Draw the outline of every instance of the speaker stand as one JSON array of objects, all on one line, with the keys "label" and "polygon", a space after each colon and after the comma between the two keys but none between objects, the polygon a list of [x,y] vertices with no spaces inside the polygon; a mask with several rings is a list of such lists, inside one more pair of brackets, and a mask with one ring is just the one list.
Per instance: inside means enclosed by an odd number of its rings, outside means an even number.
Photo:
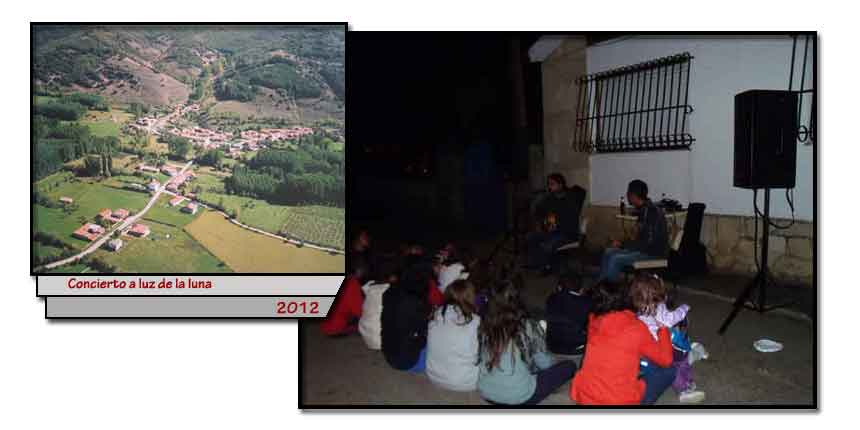
[{"label": "speaker stand", "polygon": [[[766,300],[767,286],[776,284],[770,274],[768,267],[768,244],[770,221],[769,215],[770,199],[770,188],[765,188],[763,224],[762,238],[761,239],[762,247],[761,258],[757,273],[753,279],[749,282],[735,300],[732,311],[723,323],[718,331],[720,335],[724,334],[727,329],[743,307],[751,309],[761,313],[790,305],[792,302],[768,306]],[[757,291],[757,299],[748,300],[754,291]]]}]

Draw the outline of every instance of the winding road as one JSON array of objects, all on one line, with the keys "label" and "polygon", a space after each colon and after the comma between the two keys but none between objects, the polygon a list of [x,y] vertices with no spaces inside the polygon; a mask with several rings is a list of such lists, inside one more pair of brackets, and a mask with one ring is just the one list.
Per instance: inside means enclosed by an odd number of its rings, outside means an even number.
[{"label": "winding road", "polygon": [[[73,256],[38,267],[34,270],[46,270],[74,262],[91,253],[97,250],[106,242],[110,239],[115,231],[121,231],[136,222],[152,207],[165,190],[165,184],[162,184],[156,191],[143,209],[136,214],[128,217],[101,237],[95,241],[81,252]],[[177,175],[184,173],[193,164],[193,160],[187,163],[179,172]]]}]

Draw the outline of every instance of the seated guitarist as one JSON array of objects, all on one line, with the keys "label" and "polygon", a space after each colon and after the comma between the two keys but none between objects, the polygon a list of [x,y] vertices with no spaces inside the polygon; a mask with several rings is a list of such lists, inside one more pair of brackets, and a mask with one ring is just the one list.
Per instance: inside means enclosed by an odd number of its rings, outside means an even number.
[{"label": "seated guitarist", "polygon": [[541,269],[545,272],[551,271],[552,256],[556,249],[562,245],[577,240],[580,234],[579,230],[580,204],[574,201],[567,187],[565,177],[559,173],[553,173],[547,177],[547,186],[548,192],[536,205],[534,214],[538,222],[537,228],[527,236],[528,256],[527,267],[531,269]]},{"label": "seated guitarist", "polygon": [[620,280],[623,269],[639,260],[659,258],[667,258],[669,249],[668,238],[668,228],[664,212],[648,198],[648,186],[644,181],[636,179],[629,183],[627,191],[627,199],[638,211],[638,217],[637,221],[638,231],[636,239],[623,243],[614,239],[604,252],[600,269],[599,280],[607,280],[612,282]]}]

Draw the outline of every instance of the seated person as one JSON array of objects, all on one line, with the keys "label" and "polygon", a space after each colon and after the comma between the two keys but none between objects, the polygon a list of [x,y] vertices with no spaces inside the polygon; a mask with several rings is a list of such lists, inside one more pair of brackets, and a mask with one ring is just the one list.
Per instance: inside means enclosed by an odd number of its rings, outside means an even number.
[{"label": "seated person", "polygon": [[349,276],[346,277],[330,311],[320,326],[322,332],[329,336],[335,336],[351,334],[358,331],[358,322],[361,317],[364,298],[362,290],[362,284],[368,273],[368,267],[362,255],[357,255],[352,258]]},{"label": "seated person", "polygon": [[368,274],[372,274],[376,273],[376,269],[375,265],[376,261],[376,256],[371,246],[371,237],[369,231],[365,229],[359,229],[352,238],[349,251],[350,257],[355,256],[364,260],[367,265]]},{"label": "seated person", "polygon": [[494,285],[486,316],[481,319],[478,329],[479,361],[479,371],[477,387],[482,398],[493,404],[518,405],[537,405],[573,377],[577,368],[574,362],[570,360],[555,361],[546,349],[544,331],[536,320],[529,318],[520,294],[520,286],[510,280],[501,280]]},{"label": "seated person", "polygon": [[[673,351],[669,330],[661,325],[654,340],[647,326],[640,321],[634,311],[628,285],[599,283],[591,292],[593,305],[588,324],[587,345],[580,370],[575,376],[570,386],[570,398],[579,405],[619,405],[654,404],[660,396],[674,381],[677,370],[672,366]],[[653,366],[652,371],[640,376],[640,358],[646,358]]]},{"label": "seated person", "polygon": [[358,330],[368,348],[374,350],[380,350],[382,346],[382,325],[383,295],[387,290],[398,282],[399,276],[399,268],[396,261],[390,259],[381,261],[377,266],[376,273],[372,276],[372,280],[362,286],[364,297],[361,314],[358,325]]},{"label": "seated person", "polygon": [[606,280],[612,282],[617,282],[623,269],[637,261],[656,258],[667,258],[669,248],[668,241],[668,228],[664,212],[653,203],[648,197],[648,188],[646,183],[637,179],[629,183],[627,193],[627,200],[638,210],[637,229],[637,239],[623,243],[617,240],[613,240],[610,247],[606,249],[603,256],[598,281]]},{"label": "seated person", "polygon": [[428,325],[426,371],[428,378],[435,384],[443,388],[458,391],[472,391],[476,389],[479,374],[478,355],[478,331],[481,321],[475,303],[476,287],[468,281],[458,280],[446,289],[444,305],[435,310]]},{"label": "seated person", "polygon": [[426,347],[428,324],[431,309],[427,296],[427,282],[431,276],[431,267],[430,262],[417,255],[409,255],[404,259],[403,276],[399,278],[397,284],[387,289],[382,296],[381,327],[381,345],[384,356],[389,365],[398,370],[406,370],[419,373],[424,371],[426,358]]},{"label": "seated person", "polygon": [[556,249],[562,245],[577,240],[579,236],[581,204],[575,202],[566,184],[564,176],[559,173],[553,173],[547,177],[548,193],[536,203],[534,214],[541,225],[538,229],[527,236],[528,258],[527,268],[536,269],[543,269],[547,270],[551,268],[551,258]]},{"label": "seated person", "polygon": [[557,354],[574,355],[582,352],[586,341],[586,335],[588,316],[591,309],[591,298],[581,293],[581,283],[575,278],[561,278],[555,292],[550,295],[546,302],[546,320],[547,324],[546,337],[546,343],[549,351]]}]

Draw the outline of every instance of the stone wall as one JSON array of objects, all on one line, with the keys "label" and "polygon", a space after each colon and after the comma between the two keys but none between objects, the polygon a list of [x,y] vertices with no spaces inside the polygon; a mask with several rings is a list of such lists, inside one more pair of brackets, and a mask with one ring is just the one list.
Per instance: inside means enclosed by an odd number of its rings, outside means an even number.
[{"label": "stone wall", "polygon": [[[712,271],[716,272],[742,274],[752,274],[756,272],[754,240],[755,224],[753,217],[748,217],[706,214],[703,220],[701,240],[708,250],[708,263]],[[786,281],[813,285],[813,252],[814,240],[812,223],[798,220],[792,227],[783,230],[771,228],[769,236],[769,267],[775,278]],[[618,212],[618,207],[600,206],[589,206],[584,213],[588,220],[588,248],[595,249],[604,247],[611,238],[619,238],[623,236],[623,226],[615,216]],[[774,219],[780,225],[787,225],[791,220]],[[762,222],[759,218],[758,232],[761,236]],[[681,221],[679,227],[684,227]]]},{"label": "stone wall", "polygon": [[[569,184],[578,184],[590,192],[590,154],[575,152],[572,147],[573,134],[576,115],[577,86],[574,81],[586,73],[586,54],[585,39],[580,37],[572,37],[565,40],[542,64],[543,109],[544,113],[544,161],[543,174],[558,172],[564,174]],[[543,189],[543,180],[535,181]]]}]

